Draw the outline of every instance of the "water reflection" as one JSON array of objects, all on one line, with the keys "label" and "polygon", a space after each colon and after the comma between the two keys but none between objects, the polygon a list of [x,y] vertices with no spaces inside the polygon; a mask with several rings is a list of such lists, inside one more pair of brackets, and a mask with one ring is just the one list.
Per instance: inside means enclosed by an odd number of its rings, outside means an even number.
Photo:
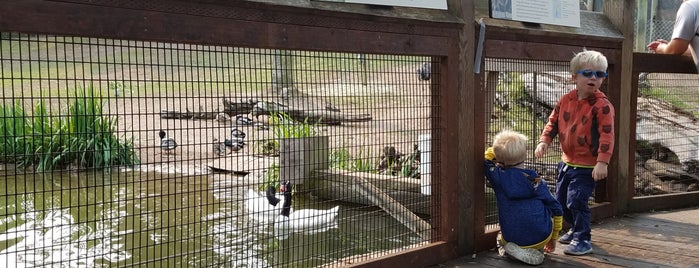
[{"label": "water reflection", "polygon": [[[258,182],[248,177],[213,174],[196,175],[168,174],[149,171],[127,171],[107,173],[55,174],[43,176],[6,176],[0,182],[0,212],[0,263],[16,267],[95,267],[128,266],[199,267],[208,266],[231,267],[313,267],[358,254],[398,248],[421,242],[419,238],[380,210],[354,208],[343,203],[339,212],[339,228],[313,235],[293,234],[283,241],[275,234],[273,224],[250,217],[244,207],[246,191]],[[315,208],[326,209],[339,204],[324,203]]]}]

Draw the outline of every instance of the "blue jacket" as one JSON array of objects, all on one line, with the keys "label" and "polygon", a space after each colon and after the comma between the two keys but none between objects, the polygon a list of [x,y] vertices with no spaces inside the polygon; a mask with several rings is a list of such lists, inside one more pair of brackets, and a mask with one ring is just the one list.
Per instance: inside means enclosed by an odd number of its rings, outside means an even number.
[{"label": "blue jacket", "polygon": [[516,168],[517,167],[501,168],[491,161],[485,160],[485,172],[486,178],[495,192],[499,216],[499,222],[503,238],[508,242],[513,242],[521,246],[529,246],[543,242],[551,235],[553,228],[553,216],[562,216],[562,207],[549,190],[545,181],[541,180],[537,183],[538,174],[532,170]]}]

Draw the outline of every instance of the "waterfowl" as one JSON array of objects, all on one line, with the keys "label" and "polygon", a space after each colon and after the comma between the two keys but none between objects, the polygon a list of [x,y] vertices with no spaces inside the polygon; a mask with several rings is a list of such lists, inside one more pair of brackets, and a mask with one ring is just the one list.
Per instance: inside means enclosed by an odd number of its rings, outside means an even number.
[{"label": "waterfowl", "polygon": [[419,66],[417,70],[417,72],[419,79],[424,81],[429,80],[430,80],[431,68],[431,64],[427,62],[425,62]]},{"label": "waterfowl", "polygon": [[231,129],[231,136],[232,138],[243,139],[246,137],[246,134],[242,131],[234,127],[234,128]]},{"label": "waterfowl", "polygon": [[279,205],[283,197],[280,193],[276,193],[276,190],[274,186],[269,186],[263,195],[252,189],[248,189],[245,202],[246,209],[249,215],[257,220],[267,222],[272,222],[279,213],[278,203]]},{"label": "waterfowl", "polygon": [[234,152],[236,152],[244,148],[245,143],[242,139],[234,138],[232,139],[225,139],[224,142],[225,147],[230,150]]},{"label": "waterfowl", "polygon": [[240,115],[236,115],[236,124],[239,125],[252,125],[253,121],[251,118],[243,116],[244,115],[238,114]]},{"label": "waterfowl", "polygon": [[167,136],[166,132],[162,130],[159,131],[159,136],[161,140],[160,145],[161,150],[166,151],[164,152],[169,153],[173,150],[178,146],[176,142],[173,138]]},{"label": "waterfowl", "polygon": [[228,154],[227,149],[224,143],[223,142],[219,142],[218,139],[214,138],[213,141],[213,151],[215,155],[222,156]]},{"label": "waterfowl", "polygon": [[283,193],[283,202],[281,210],[275,221],[274,226],[276,235],[281,239],[286,239],[292,233],[312,234],[327,231],[331,229],[338,228],[337,218],[339,209],[339,205],[327,210],[311,209],[292,210],[292,195],[291,184],[288,180],[282,184],[281,189]]}]

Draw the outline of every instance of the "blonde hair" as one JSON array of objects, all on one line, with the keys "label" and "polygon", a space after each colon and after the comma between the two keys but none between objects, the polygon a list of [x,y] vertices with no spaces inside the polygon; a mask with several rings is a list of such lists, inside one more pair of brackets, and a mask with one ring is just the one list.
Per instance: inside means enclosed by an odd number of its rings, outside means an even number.
[{"label": "blonde hair", "polygon": [[528,138],[524,135],[515,131],[509,130],[504,130],[495,135],[492,147],[497,161],[508,166],[516,165],[526,160],[527,154],[527,144]]},{"label": "blonde hair", "polygon": [[573,58],[570,63],[570,70],[572,74],[578,73],[577,71],[581,70],[583,65],[592,65],[598,68],[598,70],[607,71],[608,65],[607,58],[601,53],[597,51],[584,49],[583,51],[576,54]]}]

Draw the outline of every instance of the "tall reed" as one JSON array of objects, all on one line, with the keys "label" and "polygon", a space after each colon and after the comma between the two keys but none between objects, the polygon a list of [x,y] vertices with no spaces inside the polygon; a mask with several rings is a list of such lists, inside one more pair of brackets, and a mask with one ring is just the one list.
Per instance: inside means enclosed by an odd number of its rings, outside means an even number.
[{"label": "tall reed", "polygon": [[3,142],[0,146],[0,162],[7,163],[14,163],[21,167],[32,167],[39,171],[47,171],[64,168],[73,165],[82,169],[91,168],[106,168],[116,165],[132,165],[140,162],[131,140],[118,138],[115,132],[117,121],[104,115],[102,109],[102,103],[99,97],[94,96],[92,87],[79,94],[76,89],[76,96],[69,105],[67,115],[55,115],[50,113],[43,101],[39,101],[35,105],[30,116],[19,101],[9,105],[0,105],[0,138]]}]

